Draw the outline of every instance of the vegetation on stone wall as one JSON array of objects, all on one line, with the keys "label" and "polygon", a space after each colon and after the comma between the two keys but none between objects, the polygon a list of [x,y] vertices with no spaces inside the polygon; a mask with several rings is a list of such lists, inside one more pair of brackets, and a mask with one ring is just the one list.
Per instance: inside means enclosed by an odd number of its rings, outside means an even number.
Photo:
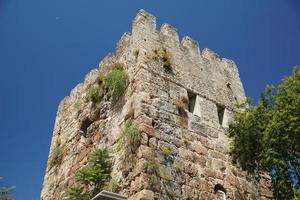
[{"label": "vegetation on stone wall", "polygon": [[173,150],[171,146],[165,145],[163,146],[161,146],[160,150],[163,156],[167,157],[172,154]]},{"label": "vegetation on stone wall", "polygon": [[296,67],[290,77],[284,78],[282,84],[275,90],[273,86],[267,86],[265,91],[261,96],[256,106],[249,106],[246,104],[241,105],[243,112],[236,113],[234,123],[230,125],[229,132],[233,142],[231,152],[235,161],[239,163],[242,168],[250,173],[256,175],[259,179],[259,174],[264,173],[268,173],[272,178],[272,182],[273,192],[276,199],[292,199],[294,195],[295,189],[300,187],[300,109],[300,67]]},{"label": "vegetation on stone wall", "polygon": [[172,181],[174,181],[174,176],[173,178],[170,166],[167,166],[163,165],[156,160],[154,159],[147,161],[144,165],[144,169],[145,171],[148,175],[149,180],[148,183],[148,188],[152,190],[158,192],[162,190],[161,185],[166,191],[168,196],[170,197],[174,197],[174,194],[176,197],[176,195],[173,190],[170,190],[169,187],[172,186]]},{"label": "vegetation on stone wall", "polygon": [[108,73],[105,78],[105,82],[107,85],[109,89],[111,96],[112,94],[113,101],[117,101],[123,94],[124,93],[128,83],[128,76],[126,72],[122,69],[120,69],[116,67],[117,68],[113,70]]},{"label": "vegetation on stone wall", "polygon": [[122,148],[130,148],[132,152],[133,151],[139,146],[141,140],[142,134],[141,136],[141,131],[135,125],[131,123],[127,123],[125,126],[125,128],[119,140],[119,147]]},{"label": "vegetation on stone wall", "polygon": [[147,189],[150,189],[154,191],[159,191],[160,189],[160,182],[159,177],[160,163],[158,161],[154,160],[149,160],[144,164],[144,168],[145,172],[149,175],[148,187],[150,187]]},{"label": "vegetation on stone wall", "polygon": [[112,178],[105,186],[103,189],[107,191],[114,192],[116,192],[119,186],[118,185],[117,181],[116,180]]},{"label": "vegetation on stone wall", "polygon": [[182,173],[184,170],[184,165],[181,163],[177,163],[175,166],[175,171],[178,173]]},{"label": "vegetation on stone wall", "polygon": [[80,100],[77,100],[74,104],[74,108],[78,110],[81,108],[82,104]]},{"label": "vegetation on stone wall", "polygon": [[165,49],[161,50],[155,49],[154,52],[155,55],[153,57],[154,60],[161,61],[165,70],[169,72],[172,72],[171,60],[171,56],[169,52]]},{"label": "vegetation on stone wall", "polygon": [[65,200],[88,200],[96,195],[109,183],[111,179],[111,175],[112,165],[111,158],[108,151],[106,149],[102,150],[103,149],[97,149],[89,157],[87,166],[83,167],[83,168],[76,172],[75,177],[76,182],[74,186],[68,188],[65,192]]},{"label": "vegetation on stone wall", "polygon": [[123,70],[124,68],[124,64],[119,62],[115,62],[117,63],[113,63],[111,67],[113,71],[114,70]]},{"label": "vegetation on stone wall", "polygon": [[51,168],[56,165],[58,165],[62,162],[64,151],[64,147],[59,144],[56,144],[56,147],[55,145],[51,152],[50,157],[48,162],[49,168]]},{"label": "vegetation on stone wall", "polygon": [[160,163],[158,161],[154,160],[149,160],[151,161],[147,161],[144,166],[145,171],[150,174],[158,174],[159,172]]},{"label": "vegetation on stone wall", "polygon": [[102,86],[105,80],[105,74],[102,72],[101,71],[98,75],[97,80],[96,80],[99,86]]},{"label": "vegetation on stone wall", "polygon": [[87,90],[86,97],[85,97],[87,102],[92,101],[90,102],[96,103],[100,102],[102,98],[104,95],[103,89],[101,87],[95,86],[93,87],[92,87]]},{"label": "vegetation on stone wall", "polygon": [[171,57],[169,53],[165,50],[164,50],[162,54],[162,58],[161,56],[163,63],[163,67],[168,71],[172,71],[171,62]]},{"label": "vegetation on stone wall", "polygon": [[76,185],[77,186],[73,186],[66,189],[65,192],[64,196],[64,200],[90,200],[90,195],[84,188],[84,187]]},{"label": "vegetation on stone wall", "polygon": [[186,110],[188,106],[188,99],[185,97],[181,97],[177,99],[175,103],[176,107],[177,108],[180,115],[185,115],[186,113],[185,109]]},{"label": "vegetation on stone wall", "polygon": [[124,70],[124,65],[123,63],[115,62],[117,63],[113,63],[110,67],[110,71],[106,74],[101,71],[100,71],[98,76],[96,80],[97,84],[96,86],[89,87],[86,93],[85,102],[88,102],[99,103],[107,92],[109,92],[108,94],[112,96],[112,101],[115,102],[123,95],[127,86],[128,82],[128,76],[126,72]]}]

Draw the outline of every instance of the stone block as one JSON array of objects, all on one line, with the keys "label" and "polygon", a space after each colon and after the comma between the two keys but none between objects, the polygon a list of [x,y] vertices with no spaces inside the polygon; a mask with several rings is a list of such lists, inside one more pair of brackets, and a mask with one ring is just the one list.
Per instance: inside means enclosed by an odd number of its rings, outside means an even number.
[{"label": "stone block", "polygon": [[155,127],[145,124],[139,124],[139,128],[140,130],[148,135],[150,136],[148,137],[153,137],[160,138],[160,134],[153,128]]},{"label": "stone block", "polygon": [[135,194],[128,198],[130,199],[127,200],[154,200],[154,193],[153,191],[144,189],[144,190],[141,191]]},{"label": "stone block", "polygon": [[226,165],[224,161],[216,159],[212,159],[212,166],[213,170],[218,170],[225,171],[226,167]]},{"label": "stone block", "polygon": [[178,151],[178,153],[179,157],[180,157],[188,161],[193,161],[194,157],[193,156],[193,152],[189,150],[183,148],[179,148]]},{"label": "stone block", "polygon": [[150,148],[150,147],[143,145],[141,145],[138,149],[137,153],[137,157],[140,158],[145,158],[150,160],[154,157],[154,153],[153,149]]},{"label": "stone block", "polygon": [[191,143],[191,149],[195,151],[199,154],[202,155],[206,155],[207,153],[207,148],[204,147],[200,141],[195,141]]},{"label": "stone block", "polygon": [[193,191],[192,187],[187,185],[183,185],[182,188],[182,194],[185,198],[186,199],[193,199],[194,197]]},{"label": "stone block", "polygon": [[155,149],[157,148],[157,139],[155,137],[151,137],[149,140],[149,144],[150,148]]},{"label": "stone block", "polygon": [[131,176],[134,177],[138,175],[142,172],[144,171],[144,169],[146,161],[144,158],[142,158],[138,160],[135,164],[135,166],[132,171]]}]

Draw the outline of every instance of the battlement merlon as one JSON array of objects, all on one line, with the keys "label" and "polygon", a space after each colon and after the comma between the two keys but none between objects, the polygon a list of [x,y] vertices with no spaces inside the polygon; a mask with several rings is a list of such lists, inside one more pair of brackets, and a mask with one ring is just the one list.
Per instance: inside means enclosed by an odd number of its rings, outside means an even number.
[{"label": "battlement merlon", "polygon": [[136,16],[133,21],[132,30],[132,35],[134,35],[139,34],[144,32],[149,33],[154,33],[156,30],[156,17],[153,15],[149,13],[142,9],[141,9]]},{"label": "battlement merlon", "polygon": [[198,42],[194,40],[188,36],[187,36],[183,37],[183,38],[181,42],[182,47],[183,46],[185,53],[195,60],[197,62],[201,62],[202,58],[201,57],[200,50]]},{"label": "battlement merlon", "polygon": [[173,43],[175,43],[175,46],[179,45],[179,36],[176,28],[171,25],[167,23],[165,23],[161,26],[160,31],[160,35],[164,36],[168,41],[168,42]]}]

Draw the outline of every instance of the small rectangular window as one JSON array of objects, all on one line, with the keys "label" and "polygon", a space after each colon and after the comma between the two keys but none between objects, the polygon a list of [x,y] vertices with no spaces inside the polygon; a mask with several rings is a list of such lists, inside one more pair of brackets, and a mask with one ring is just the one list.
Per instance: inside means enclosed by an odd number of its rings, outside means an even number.
[{"label": "small rectangular window", "polygon": [[223,125],[224,114],[225,112],[225,107],[220,105],[217,105],[217,109],[219,122],[220,125]]},{"label": "small rectangular window", "polygon": [[188,93],[189,103],[188,110],[189,108],[189,112],[194,113],[196,100],[196,94],[189,92]]}]

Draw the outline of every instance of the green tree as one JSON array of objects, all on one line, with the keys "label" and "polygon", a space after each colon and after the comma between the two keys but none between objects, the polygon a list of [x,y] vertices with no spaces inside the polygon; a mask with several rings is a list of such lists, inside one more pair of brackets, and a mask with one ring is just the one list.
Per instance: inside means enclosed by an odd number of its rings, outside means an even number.
[{"label": "green tree", "polygon": [[283,80],[276,90],[273,86],[267,86],[265,91],[261,96],[256,106],[248,106],[248,102],[240,105],[240,112],[235,113],[235,119],[229,128],[229,135],[232,139],[232,146],[231,151],[234,161],[238,162],[243,169],[259,178],[260,173],[268,173],[272,178],[272,185],[275,198],[282,200],[296,198],[296,192],[300,185],[300,94],[300,67],[295,67],[292,75],[283,79]]},{"label": "green tree", "polygon": [[72,186],[74,187],[67,188],[67,190],[65,192],[65,196],[64,200],[90,200],[91,198],[89,193],[85,191],[83,187],[77,186]]},{"label": "green tree", "polygon": [[103,149],[96,149],[90,156],[88,160],[88,165],[77,171],[75,175],[76,185],[69,188],[65,191],[65,198],[63,199],[70,200],[81,200],[90,199],[99,193],[106,185],[110,181],[111,177],[112,164],[111,159],[109,153],[106,149],[102,150]]}]

